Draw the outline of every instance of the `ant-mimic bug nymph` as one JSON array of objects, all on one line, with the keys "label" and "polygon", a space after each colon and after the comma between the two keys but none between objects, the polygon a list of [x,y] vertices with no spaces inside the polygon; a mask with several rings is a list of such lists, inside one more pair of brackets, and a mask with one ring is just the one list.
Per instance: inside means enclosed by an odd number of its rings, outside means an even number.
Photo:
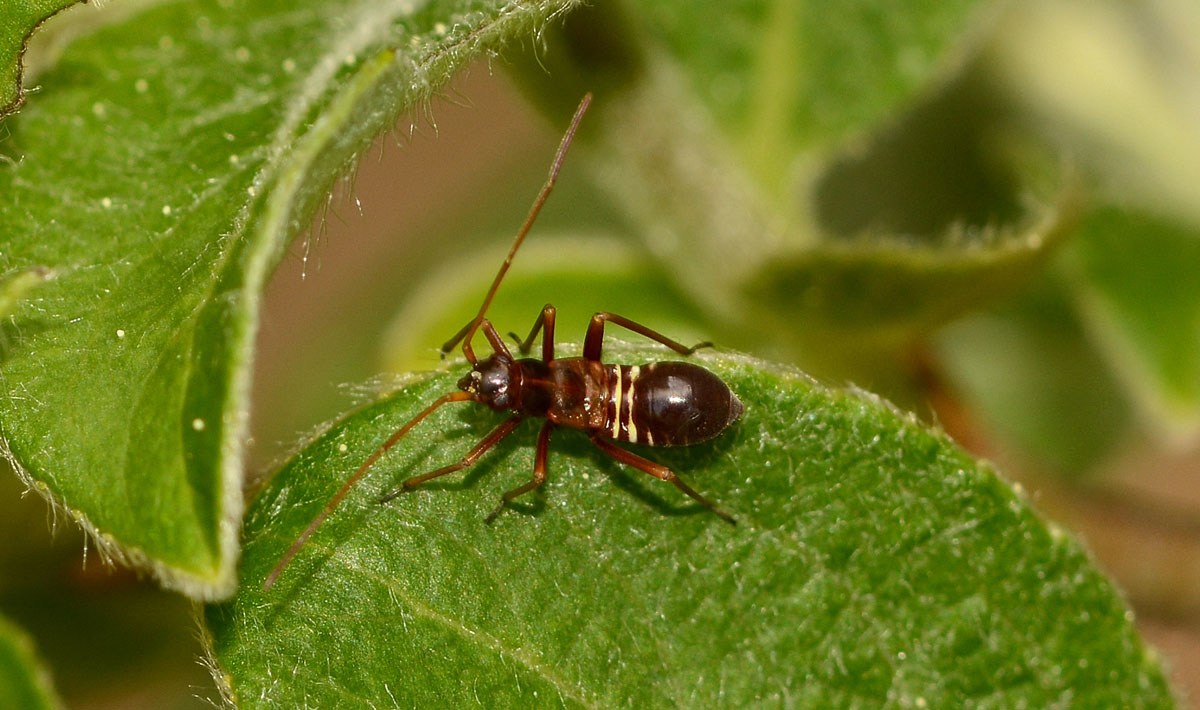
[{"label": "ant-mimic bug nymph", "polygon": [[[458,391],[443,395],[390,436],[351,476],[281,558],[262,585],[269,589],[295,554],[375,461],[426,417],[446,403],[471,401],[511,414],[458,462],[405,480],[398,489],[380,498],[382,504],[427,481],[467,468],[529,417],[545,418],[537,439],[532,480],[503,494],[500,504],[485,518],[490,524],[510,501],[537,488],[545,481],[550,435],[558,426],[582,430],[600,450],[617,460],[676,486],[679,490],[733,525],[735,520],[685,483],[670,469],[617,446],[617,441],[661,447],[690,445],[713,439],[740,417],[744,406],[721,379],[704,368],[685,362],[657,362],[635,366],[602,364],[601,359],[605,323],[611,323],[647,337],[685,356],[711,344],[706,342],[688,347],[634,321],[609,313],[595,313],[588,326],[581,357],[556,358],[554,343],[556,309],[547,303],[524,340],[511,333],[521,355],[527,355],[540,332],[542,339],[542,358],[514,358],[485,314],[516,253],[555,184],[567,150],[592,99],[590,92],[583,98],[557,150],[549,174],[476,316],[440,349],[444,356],[461,342],[462,352],[472,369],[458,381]],[[494,353],[479,360],[471,344],[476,332],[481,331]]]}]

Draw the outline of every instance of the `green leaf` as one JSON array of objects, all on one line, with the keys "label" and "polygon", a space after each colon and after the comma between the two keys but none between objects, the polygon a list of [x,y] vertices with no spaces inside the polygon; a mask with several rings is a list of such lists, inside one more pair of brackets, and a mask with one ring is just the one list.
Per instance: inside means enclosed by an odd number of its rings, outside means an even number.
[{"label": "green leaf", "polygon": [[1200,224],[1200,204],[1195,187],[1200,181],[1200,26],[1200,5],[1189,0],[1163,0],[1149,3],[1095,2],[1014,3],[1007,5],[989,45],[986,58],[993,77],[993,92],[1012,104],[1023,116],[1023,130],[1032,130],[1084,167],[1107,200]]},{"label": "green leaf", "polygon": [[1076,476],[1090,472],[1120,445],[1131,421],[1130,406],[1073,308],[1062,279],[1047,277],[1009,304],[952,324],[937,336],[936,347],[953,392],[961,396],[989,436],[993,436],[1009,450],[1027,458],[1036,470],[1046,467],[1059,474]]},{"label": "green leaf", "polygon": [[561,53],[548,55],[551,79],[531,73],[522,77],[542,89],[541,101],[557,100],[569,105],[583,90],[600,85],[631,89],[639,82],[662,80],[664,71],[672,74],[672,83],[709,111],[716,127],[732,141],[763,186],[787,184],[799,156],[873,131],[896,114],[909,109],[936,84],[957,72],[978,37],[970,33],[988,16],[989,3],[983,0],[923,1],[899,6],[877,0],[805,5],[767,0],[699,4],[678,0],[651,3],[630,3],[581,9],[561,33],[552,31],[551,42],[561,37]]},{"label": "green leaf", "polygon": [[44,267],[31,267],[6,275],[0,279],[0,318],[10,315],[15,309],[18,303],[24,298],[37,286],[52,278],[53,273]]},{"label": "green leaf", "polygon": [[[246,519],[242,587],[232,602],[206,609],[211,648],[240,707],[363,706],[610,707],[739,707],[783,705],[810,707],[1173,707],[1156,655],[1141,642],[1118,595],[1067,534],[1040,521],[1008,484],[946,439],[868,395],[827,390],[801,374],[737,356],[710,353],[696,359],[726,380],[747,406],[742,420],[712,443],[677,449],[638,449],[671,468],[738,518],[733,528],[664,483],[613,462],[573,430],[554,434],[546,485],[508,509],[490,527],[482,520],[503,492],[529,479],[536,422],[525,423],[469,473],[411,491],[382,506],[377,499],[407,477],[453,462],[503,416],[478,406],[443,407],[376,464],[266,593],[260,587],[266,574],[339,485],[392,432],[439,394],[453,389],[457,372],[411,378],[404,388],[334,424],[286,465],[254,503]],[[661,348],[618,347],[608,356],[631,363],[663,358]]]},{"label": "green leaf", "polygon": [[1074,239],[1056,259],[1050,272],[1033,290],[1006,307],[950,326],[937,340],[950,379],[1003,442],[1064,474],[1086,473],[1127,438],[1135,422],[1167,444],[1187,446],[1200,435],[1200,255],[1200,238],[1195,229],[1178,221],[1113,206],[1092,208]]},{"label": "green leaf", "polygon": [[62,504],[93,534],[105,552],[150,570],[167,585],[210,599],[234,588],[251,357],[260,295],[272,267],[361,149],[403,110],[428,99],[460,67],[513,38],[529,36],[565,3],[543,1],[309,2],[215,2],[148,5],[72,44],[54,68],[42,74],[40,100],[5,125],[8,133],[0,148],[0,272],[46,265],[58,276],[18,306],[2,366],[0,409],[5,451],[29,483]]},{"label": "green leaf", "polygon": [[[119,698],[138,698],[127,702],[142,708],[193,708],[197,697],[214,695],[210,676],[196,664],[195,608],[192,600],[138,581],[133,573],[100,564],[85,546],[81,531],[61,528],[43,500],[27,495],[20,481],[0,461],[0,612],[36,639],[41,663],[53,672],[54,687],[68,708],[87,707],[102,699],[111,706]],[[0,689],[0,706],[7,710],[20,706],[5,702],[8,696]]]},{"label": "green leaf", "polygon": [[48,672],[39,659],[28,635],[5,618],[0,615],[0,697],[5,707],[21,710],[32,710],[58,708],[62,705],[55,692]]},{"label": "green leaf", "polygon": [[[881,238],[840,243],[830,242],[807,252],[763,266],[754,283],[745,288],[753,296],[764,323],[776,325],[768,329],[794,341],[806,350],[829,349],[829,338],[842,338],[843,343],[831,345],[835,351],[844,348],[847,340],[868,340],[877,345],[903,345],[911,341],[914,333],[927,333],[964,312],[969,311],[1024,283],[1068,232],[1062,226],[1063,211],[1052,207],[1042,215],[1042,222],[985,236],[977,233],[934,244]],[[799,315],[804,328],[787,327],[787,317]]]},{"label": "green leaf", "polygon": [[789,180],[797,155],[873,131],[882,121],[912,105],[916,97],[956,68],[975,15],[989,4],[980,0],[924,1],[898,6],[877,0],[858,0],[834,5],[762,1],[756,2],[696,4],[680,1],[638,4],[641,25],[681,68],[690,89],[711,111],[726,135],[733,136],[751,171],[766,186]]},{"label": "green leaf", "polygon": [[1076,305],[1102,353],[1153,430],[1168,440],[1186,445],[1200,437],[1200,230],[1169,220],[1111,207],[1097,210],[1083,224],[1080,237],[1068,252],[1067,271]]},{"label": "green leaf", "polygon": [[49,17],[82,0],[0,0],[0,118],[17,111],[24,100],[22,81],[22,59],[30,34]]}]

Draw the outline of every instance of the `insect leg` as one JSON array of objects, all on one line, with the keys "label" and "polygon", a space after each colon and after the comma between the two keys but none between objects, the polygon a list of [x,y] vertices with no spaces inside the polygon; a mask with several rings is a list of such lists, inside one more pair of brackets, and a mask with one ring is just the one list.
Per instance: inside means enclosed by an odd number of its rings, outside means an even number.
[{"label": "insect leg", "polygon": [[554,426],[553,422],[547,421],[540,430],[536,448],[533,476],[531,480],[523,485],[504,493],[499,504],[484,520],[490,524],[502,511],[506,505],[514,499],[540,486],[545,481],[546,466],[550,436]]},{"label": "insect leg", "polygon": [[475,447],[458,462],[438,469],[431,472],[406,479],[399,488],[381,497],[379,503],[385,503],[393,499],[402,493],[435,478],[461,470],[473,464],[487,451],[512,432],[522,420],[523,416],[513,416],[503,422],[477,443]]},{"label": "insect leg", "polygon": [[659,479],[670,482],[691,498],[700,503],[728,522],[736,525],[736,521],[732,516],[718,508],[710,501],[698,493],[676,476],[669,468],[653,462],[619,447],[609,440],[592,434],[591,440],[600,449],[618,461],[631,466]]},{"label": "insect leg", "polygon": [[543,338],[543,361],[548,362],[554,360],[554,330],[556,310],[552,304],[546,304],[543,308],[533,326],[527,338],[522,340],[514,333],[510,332],[509,335],[518,345],[519,352],[524,355],[529,353],[533,342],[539,331],[544,329]]},{"label": "insect leg", "polygon": [[588,360],[600,360],[602,351],[604,326],[607,321],[642,335],[662,344],[683,355],[691,355],[695,350],[705,347],[711,347],[712,343],[707,341],[688,347],[670,338],[641,324],[621,316],[606,312],[601,312],[593,315],[586,333],[583,352],[583,357]]}]

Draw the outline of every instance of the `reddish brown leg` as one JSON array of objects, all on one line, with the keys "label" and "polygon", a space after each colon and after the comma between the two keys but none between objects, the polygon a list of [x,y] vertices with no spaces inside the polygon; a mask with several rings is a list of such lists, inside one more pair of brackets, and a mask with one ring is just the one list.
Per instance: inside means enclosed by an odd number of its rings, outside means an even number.
[{"label": "reddish brown leg", "polygon": [[502,511],[506,505],[514,499],[531,491],[540,486],[545,480],[547,458],[550,435],[555,426],[552,422],[547,421],[540,430],[536,446],[533,476],[531,480],[525,484],[503,494],[500,504],[486,517],[485,521],[490,524]]},{"label": "reddish brown leg", "polygon": [[619,447],[609,440],[594,435],[590,438],[596,446],[619,462],[632,466],[646,473],[662,480],[670,482],[691,498],[708,508],[713,512],[731,524],[737,524],[732,516],[718,508],[710,501],[698,493],[680,479],[667,467],[660,465]]},{"label": "reddish brown leg", "polygon": [[514,333],[510,332],[509,335],[518,345],[519,352],[524,355],[529,354],[533,342],[539,331],[544,329],[543,338],[542,358],[545,363],[554,360],[554,329],[556,310],[552,304],[545,304],[527,338],[522,340]]},{"label": "reddish brown leg", "polygon": [[387,494],[380,499],[379,503],[385,503],[393,499],[402,493],[428,481],[463,469],[472,465],[487,451],[512,432],[522,420],[522,416],[513,416],[495,428],[458,462],[438,469],[434,471],[407,479],[402,483],[401,487]]},{"label": "reddish brown leg", "polygon": [[605,323],[610,322],[642,335],[662,344],[683,355],[691,355],[695,350],[705,347],[711,347],[712,343],[707,341],[688,347],[668,337],[641,324],[618,315],[605,312],[595,313],[591,320],[585,338],[583,353],[583,357],[588,360],[598,361],[601,357],[603,342],[603,332]]}]

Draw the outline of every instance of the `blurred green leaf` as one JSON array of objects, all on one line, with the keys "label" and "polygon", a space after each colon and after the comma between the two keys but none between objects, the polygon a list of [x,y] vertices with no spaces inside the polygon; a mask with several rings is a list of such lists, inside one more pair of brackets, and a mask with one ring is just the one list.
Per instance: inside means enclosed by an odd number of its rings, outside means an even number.
[{"label": "blurred green leaf", "polygon": [[65,506],[95,537],[104,552],[154,572],[165,584],[206,599],[228,593],[234,588],[250,366],[260,293],[275,263],[362,148],[403,110],[429,98],[459,68],[511,39],[533,35],[562,2],[477,0],[433,2],[213,2],[147,5],[71,44],[55,67],[42,74],[39,100],[7,124],[0,150],[0,272],[45,265],[58,276],[17,307],[0,378],[4,448],[29,483]]},{"label": "blurred green leaf", "polygon": [[0,699],[4,707],[16,710],[32,710],[58,708],[62,705],[55,692],[48,672],[38,658],[31,640],[26,633],[0,615]]},{"label": "blurred green leaf", "polygon": [[1077,161],[1107,199],[1200,224],[1200,198],[1195,187],[1200,181],[1200,22],[1200,5],[1192,0],[1159,0],[1131,3],[1120,0],[1060,0],[1056,2],[1007,3],[983,55],[993,80],[993,93],[1023,116],[1022,130],[1034,132]]},{"label": "blurred green leaf", "polygon": [[1200,437],[1200,230],[1150,215],[1110,207],[1097,210],[1083,224],[1080,236],[1068,252],[1075,303],[1102,353],[1133,400],[1147,417],[1151,429],[1168,440],[1186,444]]},{"label": "blurred green leaf", "polygon": [[[755,297],[764,322],[777,324],[776,332],[807,349],[845,349],[848,340],[868,340],[876,344],[904,345],[912,340],[914,333],[928,332],[966,311],[970,311],[1025,282],[1066,233],[1060,221],[1061,213],[1053,208],[1037,225],[986,235],[972,234],[934,244],[893,239],[863,239],[856,242],[831,242],[788,260],[782,258],[764,267],[756,282],[745,289]],[[786,317],[799,315],[801,327],[786,328]]]},{"label": "blurred green leaf", "polygon": [[877,0],[862,0],[834,5],[804,5],[766,0],[698,4],[677,0],[652,3],[616,3],[580,10],[562,31],[551,32],[550,78],[533,72],[522,77],[544,91],[540,101],[558,101],[565,109],[585,90],[599,85],[625,89],[669,73],[674,86],[693,99],[685,109],[704,106],[719,131],[735,145],[749,171],[769,193],[791,181],[801,156],[870,133],[928,93],[932,85],[951,77],[968,54],[974,38],[969,31],[989,16],[990,3],[982,0],[922,1],[900,7]]},{"label": "blurred green leaf", "polygon": [[834,4],[804,4],[768,1],[702,4],[678,1],[637,4],[638,23],[681,70],[690,89],[712,113],[716,122],[743,155],[750,175],[769,188],[792,180],[799,156],[875,131],[881,123],[907,108],[935,82],[945,78],[962,58],[974,17],[990,4],[979,0],[925,1],[897,5],[877,0],[858,0]]},{"label": "blurred green leaf", "polygon": [[[389,434],[457,380],[455,371],[412,378],[404,388],[331,426],[287,464],[254,503],[247,517],[242,589],[232,601],[205,612],[213,650],[240,708],[360,705],[528,707],[739,707],[792,704],[807,707],[1173,707],[1157,658],[1138,637],[1119,597],[1068,535],[1041,522],[1006,482],[940,435],[867,395],[829,391],[800,374],[736,356],[710,353],[696,359],[725,379],[747,406],[744,418],[712,443],[687,448],[641,450],[675,470],[739,519],[732,528],[670,486],[612,462],[577,432],[562,431],[553,438],[547,483],[487,526],[482,519],[502,493],[530,477],[535,421],[524,425],[464,477],[426,485],[381,507],[377,499],[405,478],[454,461],[503,417],[480,406],[441,409],[380,460],[313,537],[268,593],[260,590],[264,576],[341,483]],[[618,346],[608,356],[630,364],[663,358],[662,348]]]},{"label": "blurred green leaf", "polygon": [[24,98],[22,84],[22,59],[30,33],[49,17],[81,0],[0,0],[0,117],[15,112],[20,106]]},{"label": "blurred green leaf", "polygon": [[1146,429],[1168,443],[1187,445],[1200,433],[1200,267],[1200,240],[1195,230],[1176,221],[1111,206],[1092,209],[1077,235],[1055,262],[1051,274],[1013,304],[951,326],[939,338],[940,352],[952,383],[1000,439],[1062,473],[1080,474],[1104,459],[1127,434],[1135,413],[1140,413]]},{"label": "blurred green leaf", "polygon": [[946,328],[937,338],[937,353],[953,390],[978,417],[985,431],[1041,467],[1047,465],[1056,473],[1080,476],[1113,452],[1132,419],[1129,406],[1071,306],[1068,291],[1059,280],[1047,277],[1012,303],[960,321]]}]

